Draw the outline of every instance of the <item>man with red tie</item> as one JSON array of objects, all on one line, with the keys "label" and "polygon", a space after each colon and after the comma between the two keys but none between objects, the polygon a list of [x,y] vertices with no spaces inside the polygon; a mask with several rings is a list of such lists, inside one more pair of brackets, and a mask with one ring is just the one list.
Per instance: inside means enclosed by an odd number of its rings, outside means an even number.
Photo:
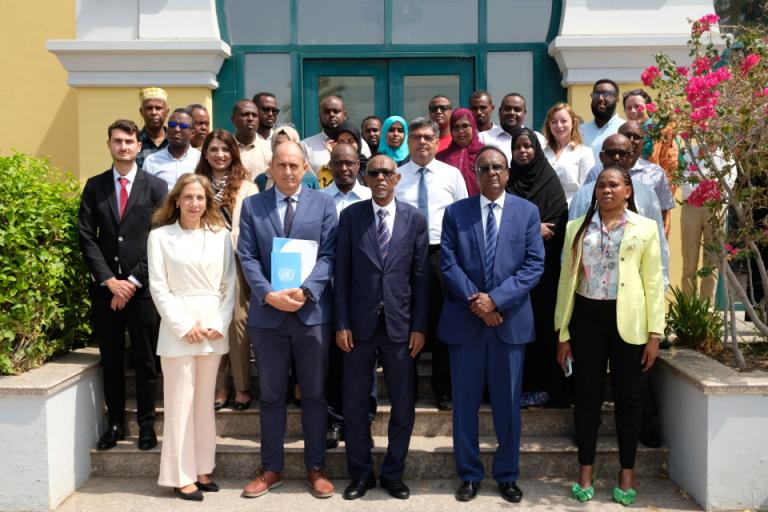
[{"label": "man with red tie", "polygon": [[79,234],[82,253],[92,278],[90,293],[94,336],[99,346],[103,367],[104,393],[108,416],[108,428],[98,441],[97,448],[103,450],[112,448],[124,435],[125,387],[123,366],[126,328],[130,336],[136,380],[137,418],[139,425],[139,449],[147,450],[157,445],[154,427],[157,372],[155,362],[158,323],[156,310],[149,293],[146,248],[152,212],[164,199],[168,188],[163,180],[138,169],[135,161],[142,144],[138,141],[139,129],[133,121],[117,119],[108,129],[108,147],[114,162],[111,168],[87,181],[82,195],[79,213]]}]

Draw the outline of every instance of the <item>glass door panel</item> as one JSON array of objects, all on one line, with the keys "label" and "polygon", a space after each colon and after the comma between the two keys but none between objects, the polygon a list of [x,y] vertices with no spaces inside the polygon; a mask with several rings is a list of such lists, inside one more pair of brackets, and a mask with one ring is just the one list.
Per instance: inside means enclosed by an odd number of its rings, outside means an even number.
[{"label": "glass door panel", "polygon": [[442,94],[450,98],[453,105],[458,105],[458,101],[460,93],[460,75],[407,75],[403,77],[403,117],[409,121],[417,117],[428,116],[427,107],[431,98],[437,94]]},{"label": "glass door panel", "polygon": [[446,58],[420,59],[399,59],[390,61],[389,72],[390,105],[409,121],[416,117],[428,117],[428,103],[432,97],[439,94],[447,96],[451,101],[454,108],[466,103],[474,88],[474,60],[470,58]]}]

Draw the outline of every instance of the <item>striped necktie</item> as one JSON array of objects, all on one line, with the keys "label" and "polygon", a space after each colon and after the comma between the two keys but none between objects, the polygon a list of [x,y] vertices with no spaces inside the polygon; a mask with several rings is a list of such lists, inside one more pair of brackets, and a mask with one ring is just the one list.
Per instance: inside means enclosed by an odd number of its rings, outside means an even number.
[{"label": "striped necktie", "polygon": [[387,226],[385,218],[388,216],[389,212],[383,208],[378,210],[377,214],[379,218],[377,230],[377,236],[382,260],[385,261],[388,254],[389,247],[391,238],[391,234]]},{"label": "striped necktie", "polygon": [[497,240],[497,236],[498,234],[494,209],[497,205],[492,202],[488,205],[489,209],[486,222],[485,243],[486,247],[485,264],[485,276],[486,286],[489,291],[493,286],[493,271],[496,252]]}]

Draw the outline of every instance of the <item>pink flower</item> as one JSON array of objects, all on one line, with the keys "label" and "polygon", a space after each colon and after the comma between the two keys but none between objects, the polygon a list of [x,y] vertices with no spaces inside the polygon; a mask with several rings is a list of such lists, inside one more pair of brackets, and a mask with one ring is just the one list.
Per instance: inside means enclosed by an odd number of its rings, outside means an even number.
[{"label": "pink flower", "polygon": [[657,79],[661,78],[661,72],[659,68],[655,66],[650,66],[644,70],[641,74],[641,79],[644,85],[648,86],[652,86],[653,82]]},{"label": "pink flower", "polygon": [[678,107],[675,107],[673,111],[675,114],[679,114],[683,111]]},{"label": "pink flower", "polygon": [[701,75],[710,70],[712,66],[716,61],[716,59],[713,59],[707,56],[702,56],[695,59],[692,65],[695,75]]},{"label": "pink flower", "polygon": [[688,72],[689,72],[688,68],[684,66],[677,66],[676,69],[677,74],[681,76],[688,76]]},{"label": "pink flower", "polygon": [[690,163],[688,166],[688,170],[692,172],[695,172],[699,170],[699,167],[694,163]]},{"label": "pink flower", "polygon": [[682,132],[681,131],[680,136],[682,139],[687,140],[689,139],[689,135],[688,132]]},{"label": "pink flower", "polygon": [[741,73],[744,75],[748,74],[750,70],[760,62],[760,56],[756,54],[752,53],[747,56],[743,60],[741,64]]},{"label": "pink flower", "polygon": [[693,23],[692,28],[692,34],[695,36],[700,36],[704,32],[711,30],[711,25],[718,23],[719,19],[720,19],[718,15],[714,14],[708,14]]},{"label": "pink flower", "polygon": [[698,185],[691,193],[688,199],[688,203],[695,207],[699,207],[703,206],[710,201],[721,201],[721,196],[718,182],[715,180],[702,180]]},{"label": "pink flower", "polygon": [[645,110],[652,114],[658,111],[657,105],[651,102],[646,105],[645,106]]}]

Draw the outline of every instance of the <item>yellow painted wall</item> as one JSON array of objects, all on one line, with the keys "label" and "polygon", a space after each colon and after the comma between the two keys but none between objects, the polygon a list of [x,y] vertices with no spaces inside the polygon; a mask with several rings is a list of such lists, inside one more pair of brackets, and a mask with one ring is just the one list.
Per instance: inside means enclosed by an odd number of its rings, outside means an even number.
[{"label": "yellow painted wall", "polygon": [[[103,88],[82,88],[78,89],[79,109],[78,124],[77,128],[80,136],[78,165],[80,170],[79,178],[83,182],[89,177],[99,173],[111,166],[111,158],[107,148],[107,127],[118,118],[132,119],[141,129],[143,123],[139,111],[140,104],[138,94],[140,88],[130,87],[105,87]],[[164,87],[168,94],[168,105],[170,110],[193,103],[200,103],[212,110],[211,90],[204,87],[178,87],[174,88]]]},{"label": "yellow painted wall", "polygon": [[0,69],[4,75],[0,96],[0,154],[6,155],[15,150],[40,156],[50,156],[54,164],[76,174],[78,137],[77,124],[77,92],[66,84],[67,74],[55,56],[46,50],[47,39],[71,39],[75,37],[76,27],[75,0],[0,0]]},{"label": "yellow painted wall", "polygon": [[[670,265],[670,282],[672,286],[680,286],[682,277],[681,239],[680,232],[680,209],[679,204],[672,212],[671,227],[669,239]],[[590,94],[592,89],[592,85],[575,85],[568,88],[568,102],[581,117],[587,122],[593,119],[590,107]],[[637,88],[646,88],[639,82],[637,83],[620,83],[619,85],[622,92]],[[626,118],[621,101],[619,101],[617,111],[621,117]],[[679,190],[677,200],[680,201]],[[648,92],[653,96],[653,90]]]}]

